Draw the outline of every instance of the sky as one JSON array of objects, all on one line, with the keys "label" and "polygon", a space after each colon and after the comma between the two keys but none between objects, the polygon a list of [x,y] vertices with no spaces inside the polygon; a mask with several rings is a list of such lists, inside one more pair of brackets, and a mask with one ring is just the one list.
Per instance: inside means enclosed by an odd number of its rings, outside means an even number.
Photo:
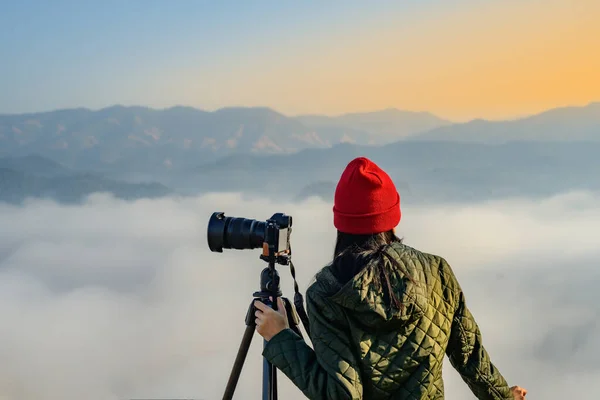
[{"label": "sky", "polygon": [[581,105],[600,100],[600,24],[600,2],[593,0],[456,0],[451,2],[439,0],[365,2],[354,0],[340,2],[222,1],[164,1],[146,0],[87,2],[77,1],[4,0],[0,9],[0,113],[33,112],[75,107],[101,108],[115,104],[150,106],[160,108],[183,104],[209,110],[230,106],[268,106],[288,115],[314,113],[331,115],[388,108],[431,112],[457,122],[474,118],[500,119],[526,115],[561,106]]},{"label": "sky", "polygon": [[[20,207],[0,204],[0,354],[0,399],[62,399],[190,398],[207,400],[221,398],[245,327],[244,319],[254,291],[258,289],[260,272],[265,266],[257,251],[239,250],[211,253],[206,242],[207,221],[213,211],[263,220],[280,211],[293,216],[292,241],[297,278],[302,294],[315,273],[330,260],[335,238],[330,204],[314,198],[301,203],[275,203],[268,199],[248,199],[236,194],[213,193],[201,197],[150,199],[127,202],[97,193],[80,205],[58,205],[51,201],[33,200]],[[403,207],[403,217],[396,231],[406,244],[444,257],[450,264],[465,293],[467,304],[477,321],[491,359],[510,384],[528,388],[531,399],[586,399],[600,390],[600,342],[600,312],[597,228],[600,221],[599,193],[571,192],[544,199],[508,198],[485,203]],[[261,337],[256,333],[235,393],[248,399],[261,398]],[[447,360],[443,369],[447,400],[474,398]],[[280,397],[293,400],[305,398],[280,372]],[[287,268],[279,267],[283,294],[293,299],[293,282]]]}]

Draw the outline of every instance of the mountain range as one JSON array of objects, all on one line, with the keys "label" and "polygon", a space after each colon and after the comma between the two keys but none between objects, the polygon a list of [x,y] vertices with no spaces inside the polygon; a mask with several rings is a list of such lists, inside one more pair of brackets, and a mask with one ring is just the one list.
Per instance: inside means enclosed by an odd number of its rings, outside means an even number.
[{"label": "mountain range", "polygon": [[155,198],[174,193],[171,189],[157,182],[142,183],[142,182],[133,183],[107,178],[99,174],[76,171],[43,157],[34,155],[33,156],[0,158],[0,201],[12,204],[19,204],[30,198],[50,198],[62,203],[76,203],[81,201],[91,194],[101,192],[113,194],[115,197],[124,199]]},{"label": "mountain range", "polygon": [[428,131],[412,136],[411,140],[446,140],[466,142],[495,143],[505,143],[513,141],[600,141],[600,102],[595,102],[582,107],[565,107],[549,110],[542,113],[527,117],[509,121],[487,121],[478,119],[466,123],[449,125],[436,127]]},{"label": "mountain range", "polygon": [[330,199],[340,172],[350,159],[359,155],[369,156],[389,170],[409,202],[480,199],[506,195],[537,195],[572,189],[599,189],[600,163],[600,103],[592,103],[584,107],[559,108],[536,115],[511,121],[473,121],[465,123],[453,123],[428,113],[406,112],[392,109],[369,113],[357,113],[338,116],[306,116],[288,117],[267,108],[227,108],[211,112],[184,107],[155,110],[149,108],[115,106],[100,110],[76,109],[30,114],[0,115],[0,200],[18,202],[28,197],[50,197],[65,201],[76,201],[93,192],[108,191],[124,198],[153,197],[176,193],[193,194],[217,190],[254,192],[287,199],[299,199],[314,196]]},{"label": "mountain range", "polygon": [[426,129],[445,125],[449,123],[430,114],[385,110],[380,112],[348,115],[337,118],[288,117],[268,108],[226,108],[211,112],[180,106],[161,110],[139,107],[114,106],[95,111],[81,108],[39,113],[14,115],[0,115],[0,156],[22,156],[32,154],[42,155],[74,168],[101,170],[157,171],[196,165],[200,162],[209,162],[226,155],[241,153],[264,154],[285,154],[308,148],[327,148],[346,141],[358,144],[379,144],[391,142]]},{"label": "mountain range", "polygon": [[359,156],[369,157],[387,171],[396,183],[405,203],[437,203],[490,200],[510,196],[541,197],[572,190],[600,190],[600,157],[600,142],[514,142],[493,145],[489,144],[435,141],[401,141],[383,146],[361,146],[349,144],[341,144],[329,149],[309,149],[287,156],[274,155],[258,157],[254,155],[232,156],[223,158],[216,162],[200,166],[194,173],[178,176],[181,186],[194,187],[200,192],[221,191],[235,191],[261,193],[285,200],[291,198],[302,199],[314,196],[332,200],[336,183],[343,169],[352,158]]},{"label": "mountain range", "polygon": [[336,116],[313,115],[289,117],[268,108],[225,108],[211,112],[181,106],[160,110],[143,107],[114,106],[95,111],[82,108],[28,114],[0,115],[0,157],[38,154],[70,167],[85,170],[127,173],[161,173],[172,169],[185,170],[203,163],[213,162],[221,157],[238,154],[288,154],[311,148],[330,148],[341,143],[350,143],[358,145],[386,145],[400,140],[455,141],[489,143],[504,143],[510,141],[600,141],[600,103],[592,103],[584,107],[570,107],[555,109],[530,117],[509,121],[492,121],[476,120],[466,123],[453,123],[426,112],[410,112],[393,109]]}]

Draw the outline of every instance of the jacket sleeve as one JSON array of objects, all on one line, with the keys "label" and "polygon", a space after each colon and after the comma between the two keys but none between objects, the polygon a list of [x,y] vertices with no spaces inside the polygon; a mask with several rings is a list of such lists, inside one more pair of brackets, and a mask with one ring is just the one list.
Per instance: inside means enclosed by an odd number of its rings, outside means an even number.
[{"label": "jacket sleeve", "polygon": [[476,397],[480,400],[514,400],[509,387],[503,376],[491,361],[489,355],[483,345],[481,332],[473,316],[467,307],[464,294],[458,283],[454,278],[456,290],[456,307],[452,323],[449,341],[446,352],[452,365],[458,372]]},{"label": "jacket sleeve", "polygon": [[312,342],[314,350],[306,344],[303,339],[290,329],[286,329],[273,336],[263,351],[263,356],[289,378],[304,394],[308,399],[349,400],[357,400],[362,399],[362,386],[357,361],[351,348],[349,335],[340,324],[334,322],[336,313],[339,318],[342,312],[321,298],[315,299],[319,296],[309,289],[306,300]]}]

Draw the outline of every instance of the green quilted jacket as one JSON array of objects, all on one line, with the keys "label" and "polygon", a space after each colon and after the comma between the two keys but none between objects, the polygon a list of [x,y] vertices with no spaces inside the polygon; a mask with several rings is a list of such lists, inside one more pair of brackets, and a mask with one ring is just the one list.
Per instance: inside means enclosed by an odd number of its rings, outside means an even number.
[{"label": "green quilted jacket", "polygon": [[466,304],[464,294],[448,263],[441,257],[424,253],[399,242],[387,246],[384,251],[400,263],[412,278],[412,282],[384,256],[392,289],[401,305],[388,306],[380,289],[373,283],[377,268],[376,263],[369,264],[343,286],[327,266],[318,273],[305,294],[313,348],[309,347],[302,338],[288,328],[273,336],[263,350],[263,355],[290,379],[310,399],[340,400],[345,399],[444,399],[444,386],[442,378],[442,367],[445,354],[478,399],[483,400],[513,399],[508,384],[492,363],[483,345],[480,331]]}]

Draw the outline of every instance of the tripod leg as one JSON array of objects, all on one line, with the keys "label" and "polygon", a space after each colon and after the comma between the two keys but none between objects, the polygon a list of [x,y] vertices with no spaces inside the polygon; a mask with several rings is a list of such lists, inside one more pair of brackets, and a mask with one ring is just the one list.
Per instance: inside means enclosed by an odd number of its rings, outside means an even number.
[{"label": "tripod leg", "polygon": [[[277,400],[278,396],[277,369],[265,359],[263,361],[263,400]],[[281,298],[283,299],[287,314],[289,327],[302,338],[302,334],[298,327],[299,323],[299,319],[291,302],[286,298]],[[263,341],[263,346],[266,346],[267,341]]]},{"label": "tripod leg", "polygon": [[[262,399],[265,400],[276,400],[276,368],[265,358],[263,358],[263,379],[262,390],[263,388]],[[266,347],[267,342],[265,339],[263,342],[263,349],[265,345]]]},{"label": "tripod leg", "polygon": [[226,387],[224,397],[223,395],[223,400],[231,400],[232,398],[241,373],[255,330],[255,326],[251,325],[247,325],[245,330],[243,336],[235,361]]},{"label": "tripod leg", "polygon": [[271,400],[277,400],[277,391],[278,387],[277,380],[277,368],[271,365],[271,383],[272,389]]}]

